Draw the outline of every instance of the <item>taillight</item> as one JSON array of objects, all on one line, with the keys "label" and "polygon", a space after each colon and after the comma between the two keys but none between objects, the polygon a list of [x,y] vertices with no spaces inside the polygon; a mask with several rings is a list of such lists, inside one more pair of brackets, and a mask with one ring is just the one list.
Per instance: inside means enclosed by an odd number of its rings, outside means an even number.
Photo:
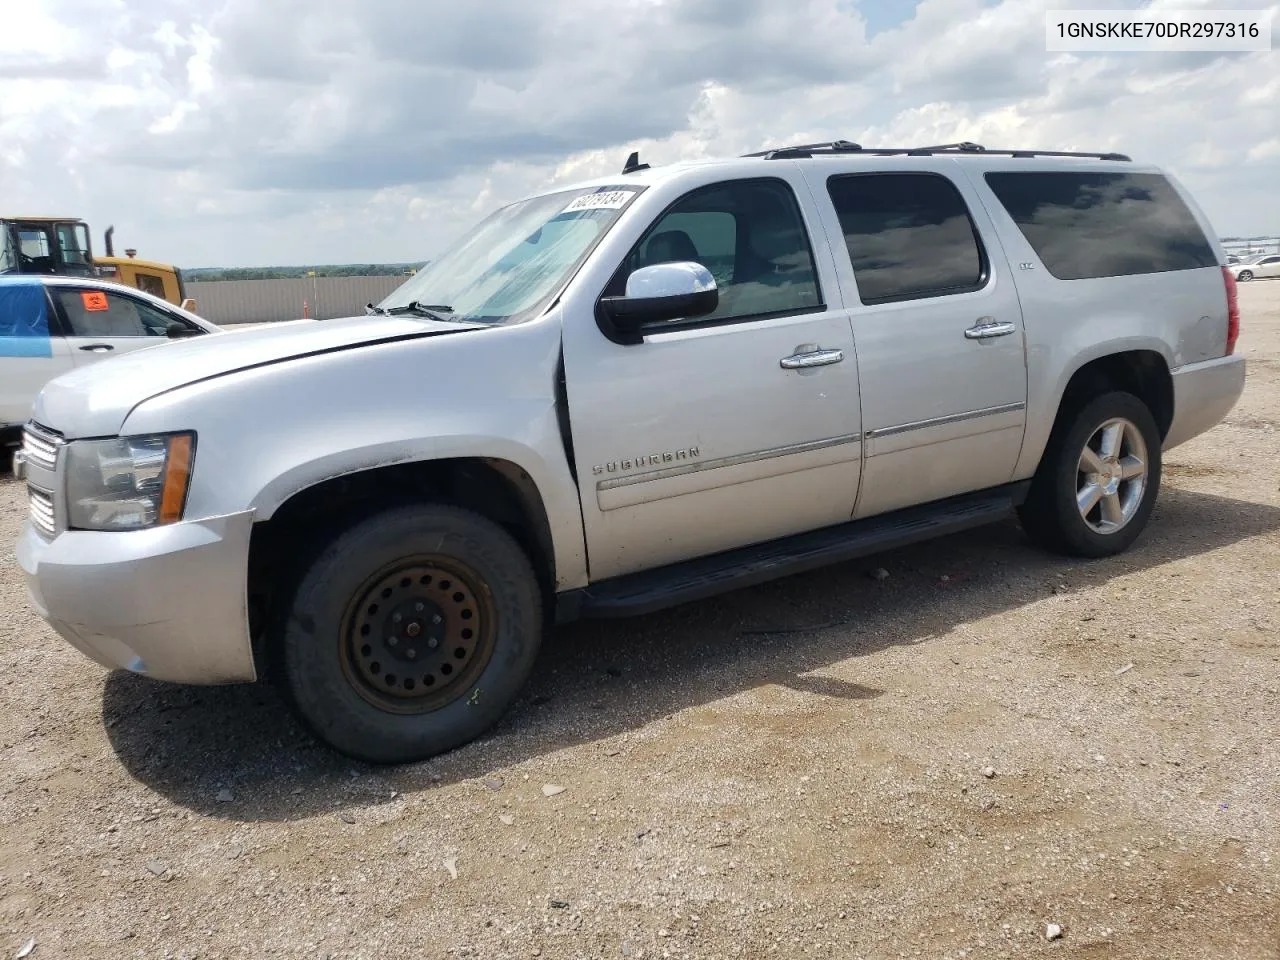
[{"label": "taillight", "polygon": [[1237,282],[1230,268],[1224,266],[1222,269],[1226,291],[1228,312],[1226,355],[1233,355],[1238,338],[1240,327]]}]

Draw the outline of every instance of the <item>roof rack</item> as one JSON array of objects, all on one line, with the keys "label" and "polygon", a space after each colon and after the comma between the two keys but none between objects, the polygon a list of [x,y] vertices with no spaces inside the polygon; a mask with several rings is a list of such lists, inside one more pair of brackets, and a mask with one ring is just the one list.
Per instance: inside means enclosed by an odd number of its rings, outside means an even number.
[{"label": "roof rack", "polygon": [[867,147],[845,140],[831,142],[788,146],[743,155],[747,157],[758,157],[766,159],[794,159],[825,155],[831,156],[855,153],[879,156],[899,155],[910,156],[920,156],[970,154],[1006,155],[1015,158],[1048,157],[1068,157],[1130,162],[1130,156],[1114,152],[1104,153],[1074,152],[1016,149],[993,149],[971,142],[964,142],[931,146],[904,148],[889,148]]}]

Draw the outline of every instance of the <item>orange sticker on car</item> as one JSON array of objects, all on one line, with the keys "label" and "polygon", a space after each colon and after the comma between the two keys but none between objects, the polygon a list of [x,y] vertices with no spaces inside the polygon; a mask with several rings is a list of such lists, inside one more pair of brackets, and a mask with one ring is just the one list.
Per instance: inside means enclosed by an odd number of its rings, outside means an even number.
[{"label": "orange sticker on car", "polygon": [[105,293],[100,291],[86,291],[81,294],[83,306],[86,311],[105,311],[109,309],[109,305],[107,297]]}]

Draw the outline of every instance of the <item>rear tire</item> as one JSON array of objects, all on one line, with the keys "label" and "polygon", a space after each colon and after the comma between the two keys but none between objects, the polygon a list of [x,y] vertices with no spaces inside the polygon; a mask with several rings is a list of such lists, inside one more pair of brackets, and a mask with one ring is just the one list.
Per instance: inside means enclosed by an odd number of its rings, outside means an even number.
[{"label": "rear tire", "polygon": [[372,763],[402,763],[426,759],[475,739],[500,718],[530,675],[542,638],[542,598],[534,568],[515,540],[501,527],[479,514],[442,504],[394,508],[362,520],[335,537],[300,575],[277,630],[279,663],[288,697],[304,722],[318,737],[345,755]]},{"label": "rear tire", "polygon": [[1018,510],[1021,523],[1031,539],[1046,548],[1065,555],[1092,558],[1115,555],[1129,548],[1146,526],[1157,497],[1162,467],[1160,433],[1151,411],[1137,396],[1117,390],[1094,398],[1057,422],[1026,501]]}]

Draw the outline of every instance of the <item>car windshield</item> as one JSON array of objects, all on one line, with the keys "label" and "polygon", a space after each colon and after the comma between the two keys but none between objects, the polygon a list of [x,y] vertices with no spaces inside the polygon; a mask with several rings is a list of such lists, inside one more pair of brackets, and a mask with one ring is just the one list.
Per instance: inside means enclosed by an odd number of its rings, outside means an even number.
[{"label": "car windshield", "polygon": [[441,319],[495,324],[514,323],[534,315],[550,301],[642,188],[629,185],[563,191],[527,199],[507,206],[492,214],[376,306],[379,312],[416,313]]}]

